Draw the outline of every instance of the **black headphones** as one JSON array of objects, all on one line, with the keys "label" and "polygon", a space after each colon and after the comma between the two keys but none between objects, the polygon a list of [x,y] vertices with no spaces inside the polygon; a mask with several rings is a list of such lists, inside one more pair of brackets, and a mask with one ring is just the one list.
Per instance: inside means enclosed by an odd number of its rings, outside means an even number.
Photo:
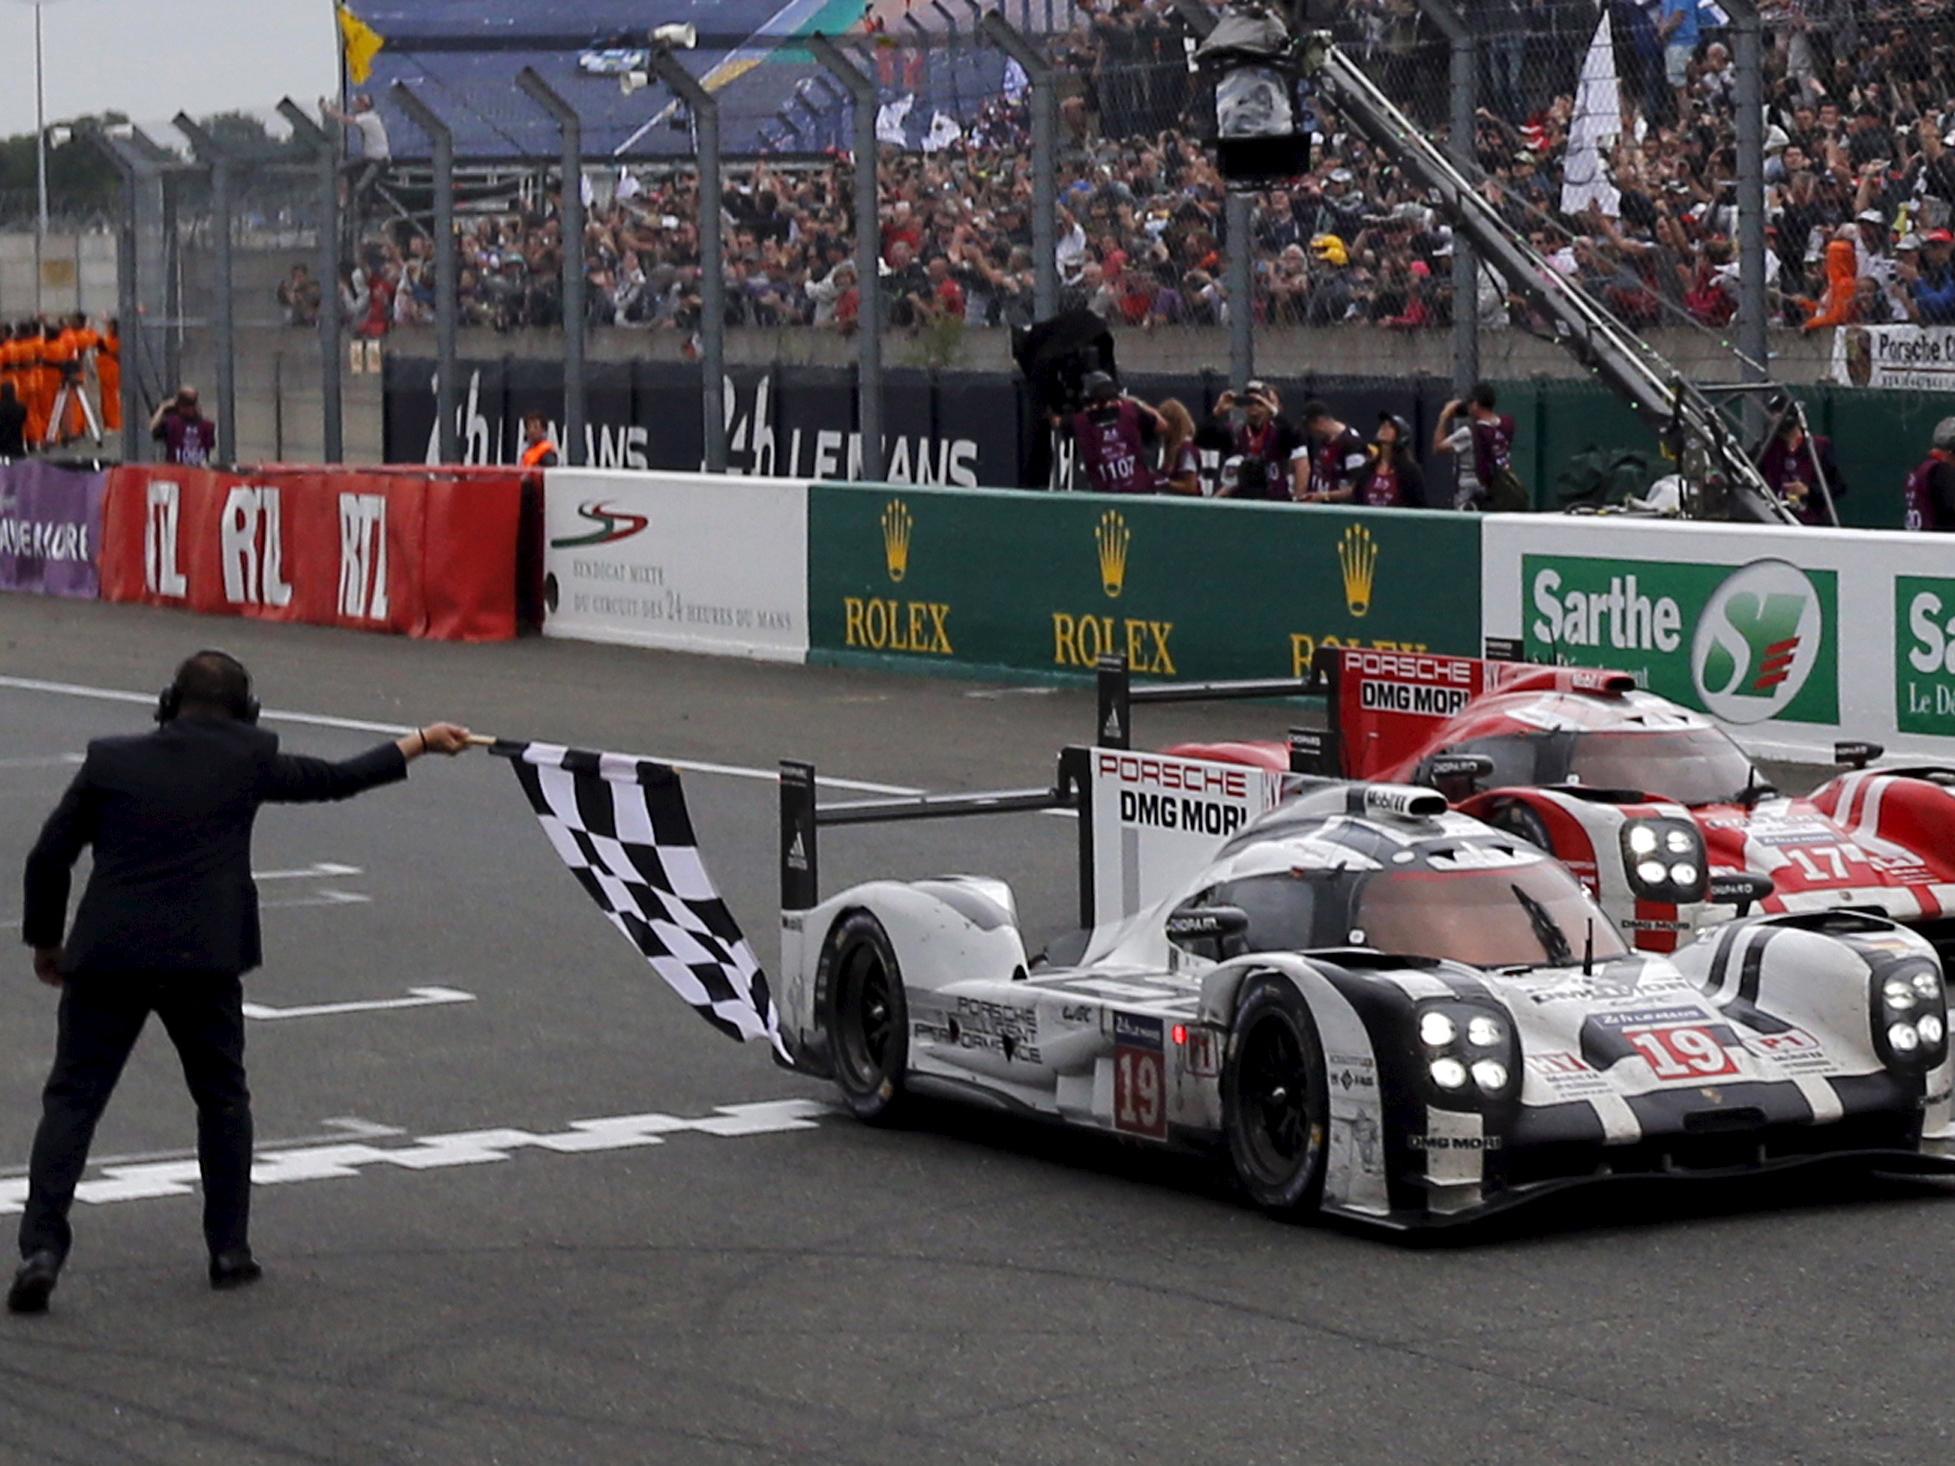
[{"label": "black headphones", "polygon": [[[253,693],[251,676],[248,670],[236,657],[219,649],[205,648],[194,654],[190,661],[200,658],[216,658],[237,672],[242,684],[241,689],[224,705],[227,712],[237,721],[247,724],[257,724],[261,711],[261,704]],[[180,715],[184,696],[184,676],[181,668],[177,678],[159,694],[155,715],[157,724],[168,724]]]}]

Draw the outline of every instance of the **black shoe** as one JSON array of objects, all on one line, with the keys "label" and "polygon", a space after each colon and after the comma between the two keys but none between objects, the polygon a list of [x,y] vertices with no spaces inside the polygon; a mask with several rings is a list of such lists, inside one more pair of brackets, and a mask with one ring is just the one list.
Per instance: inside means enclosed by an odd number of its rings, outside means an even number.
[{"label": "black shoe", "polygon": [[16,1273],[7,1297],[7,1309],[17,1314],[38,1314],[47,1311],[49,1298],[57,1283],[62,1260],[52,1251],[43,1250],[34,1253],[25,1258]]},{"label": "black shoe", "polygon": [[209,1270],[210,1283],[213,1289],[228,1290],[243,1287],[256,1282],[263,1276],[263,1270],[248,1248],[240,1248],[212,1255]]}]

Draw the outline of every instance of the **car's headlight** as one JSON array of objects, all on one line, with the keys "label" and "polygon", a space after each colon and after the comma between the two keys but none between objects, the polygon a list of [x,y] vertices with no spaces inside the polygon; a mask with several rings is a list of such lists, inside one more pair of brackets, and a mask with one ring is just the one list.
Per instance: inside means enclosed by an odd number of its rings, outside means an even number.
[{"label": "car's headlight", "polygon": [[1704,900],[1706,855],[1702,834],[1692,821],[1653,817],[1629,819],[1623,826],[1620,839],[1625,871],[1633,894],[1642,899],[1678,904],[1692,903]]},{"label": "car's headlight", "polygon": [[1937,1068],[1947,1055],[1947,1020],[1945,986],[1939,969],[1933,958],[1917,957],[1903,960],[1877,973],[1871,987],[1871,1025],[1878,1054],[1891,1067],[1915,1072]]},{"label": "car's headlight", "polygon": [[1442,999],[1419,1005],[1413,1023],[1430,1097],[1450,1107],[1475,1107],[1511,1099],[1517,1094],[1520,1057],[1518,1040],[1508,1014],[1485,1004],[1462,999]]}]

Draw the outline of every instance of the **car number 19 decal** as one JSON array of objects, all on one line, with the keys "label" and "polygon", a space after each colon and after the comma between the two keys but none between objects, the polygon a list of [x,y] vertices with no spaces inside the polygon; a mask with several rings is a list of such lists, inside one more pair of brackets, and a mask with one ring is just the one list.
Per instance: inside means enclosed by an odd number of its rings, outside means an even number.
[{"label": "car number 19 decal", "polygon": [[1117,1012],[1113,1015],[1115,1046],[1114,1051],[1113,1120],[1116,1131],[1163,1140],[1167,1138],[1164,1027],[1162,1018]]},{"label": "car number 19 decal", "polygon": [[1740,1071],[1738,1065],[1710,1027],[1699,1025],[1672,1025],[1623,1029],[1622,1036],[1660,1081],[1691,1080],[1737,1075]]}]

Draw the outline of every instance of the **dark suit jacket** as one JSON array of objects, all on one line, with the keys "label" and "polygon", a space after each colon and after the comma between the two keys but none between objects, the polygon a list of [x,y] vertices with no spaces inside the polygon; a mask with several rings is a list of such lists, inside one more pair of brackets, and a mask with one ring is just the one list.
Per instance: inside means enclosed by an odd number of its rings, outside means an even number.
[{"label": "dark suit jacket", "polygon": [[279,753],[276,734],[230,719],[186,716],[145,735],[107,738],[91,742],[85,762],[42,832],[26,864],[23,939],[36,948],[62,947],[71,869],[84,846],[93,845],[93,869],[65,947],[63,970],[71,974],[98,972],[246,972],[262,961],[256,887],[251,879],[250,840],[260,805],[340,800],[405,777],[405,758],[391,742],[339,763]]}]

